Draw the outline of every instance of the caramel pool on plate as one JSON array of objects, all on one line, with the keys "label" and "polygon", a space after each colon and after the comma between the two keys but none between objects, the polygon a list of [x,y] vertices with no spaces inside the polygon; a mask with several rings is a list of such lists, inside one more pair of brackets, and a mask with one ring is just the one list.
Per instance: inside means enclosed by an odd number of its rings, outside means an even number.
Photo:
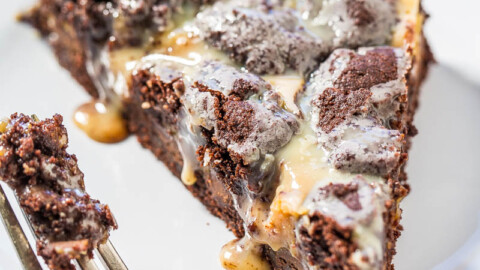
[{"label": "caramel pool on plate", "polygon": [[78,107],[75,111],[73,119],[77,127],[84,131],[89,137],[96,141],[104,143],[114,143],[122,141],[127,138],[129,134],[125,119],[122,117],[121,110],[116,106],[95,100],[93,100]]}]

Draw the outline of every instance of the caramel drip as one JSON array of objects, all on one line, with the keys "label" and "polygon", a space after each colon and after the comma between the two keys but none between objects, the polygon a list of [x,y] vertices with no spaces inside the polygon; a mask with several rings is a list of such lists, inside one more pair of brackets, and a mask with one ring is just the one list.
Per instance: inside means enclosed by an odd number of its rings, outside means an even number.
[{"label": "caramel drip", "polygon": [[298,93],[303,90],[304,80],[301,76],[297,75],[277,75],[271,76],[264,76],[263,78],[272,85],[277,92],[282,96],[284,103],[285,109],[293,113],[298,114],[300,110],[299,109],[295,102]]},{"label": "caramel drip", "polygon": [[223,246],[220,255],[220,260],[222,265],[225,269],[232,270],[270,270],[271,268],[269,264],[262,257],[261,246],[257,244],[253,241],[245,237],[241,239],[236,239],[230,242]]},{"label": "caramel drip", "polygon": [[176,56],[186,58],[195,58],[194,54],[200,52],[205,49],[207,45],[197,36],[190,32],[180,32],[176,33],[172,32],[164,39],[164,43],[162,47],[158,52],[163,54],[168,55]]},{"label": "caramel drip", "polygon": [[121,110],[116,106],[95,100],[83,104],[76,109],[73,119],[75,124],[91,138],[96,141],[104,143],[116,143],[125,140],[129,134],[125,119],[122,117]]},{"label": "caramel drip", "polygon": [[421,35],[423,23],[425,18],[421,11],[421,6],[419,0],[400,0],[396,5],[397,13],[399,20],[396,27],[395,27],[391,43],[391,46],[398,47],[409,47],[413,48],[413,55],[419,55],[419,46],[418,44],[421,39]]}]

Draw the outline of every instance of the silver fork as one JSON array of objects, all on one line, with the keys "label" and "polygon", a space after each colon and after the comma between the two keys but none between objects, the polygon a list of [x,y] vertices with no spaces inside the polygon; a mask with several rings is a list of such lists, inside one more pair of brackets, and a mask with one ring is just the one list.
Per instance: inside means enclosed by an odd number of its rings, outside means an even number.
[{"label": "silver fork", "polygon": [[[11,206],[1,185],[0,186],[0,212],[2,220],[13,243],[24,269],[29,270],[41,270],[42,268],[39,263],[38,259],[29,243],[25,234]],[[111,242],[108,239],[105,244],[100,245],[97,250],[100,258],[105,268],[111,270],[126,270],[128,269]],[[86,255],[76,261],[82,270],[100,270],[99,266],[94,261],[89,259]]]}]

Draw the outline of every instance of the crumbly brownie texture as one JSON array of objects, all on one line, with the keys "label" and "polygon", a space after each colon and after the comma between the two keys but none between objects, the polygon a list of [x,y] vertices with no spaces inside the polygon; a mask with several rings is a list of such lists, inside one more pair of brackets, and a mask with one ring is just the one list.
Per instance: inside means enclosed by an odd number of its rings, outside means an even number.
[{"label": "crumbly brownie texture", "polygon": [[60,115],[56,115],[51,119],[40,121],[35,116],[31,117],[20,114],[13,114],[9,119],[0,122],[0,179],[8,184],[15,192],[19,199],[21,205],[32,225],[37,239],[37,246],[38,254],[44,258],[48,266],[52,269],[76,269],[70,261],[84,255],[93,256],[92,250],[107,240],[110,229],[116,229],[117,225],[110,211],[109,207],[90,197],[85,191],[83,173],[78,169],[76,156],[66,153],[68,141],[67,134]]},{"label": "crumbly brownie texture", "polygon": [[70,1],[42,0],[29,12],[21,16],[20,19],[32,25],[39,31],[41,35],[47,39],[55,54],[61,66],[70,71],[70,73],[87,91],[91,96],[98,97],[97,87],[90,76],[87,70],[87,64],[88,60],[87,53],[89,45],[86,41],[86,35],[90,35],[88,29],[82,29],[78,25],[80,21],[88,21],[80,19],[89,16],[94,17],[90,13],[84,12],[74,12],[76,11],[85,10],[85,6],[81,6]]},{"label": "crumbly brownie texture", "polygon": [[305,224],[301,227],[298,234],[301,252],[305,254],[309,264],[313,265],[317,265],[322,269],[350,269],[356,269],[356,267],[348,263],[348,259],[357,247],[351,239],[352,237],[352,232],[350,229],[339,226],[334,219],[319,213],[314,213],[305,220]]},{"label": "crumbly brownie texture", "polygon": [[[193,68],[163,59],[139,61],[131,76],[128,91],[123,97],[125,115],[131,131],[135,133],[143,146],[150,149],[179,178],[193,178],[186,187],[215,215],[224,220],[237,237],[257,236],[264,229],[247,218],[242,202],[254,201],[269,206],[279,185],[278,150],[287,147],[292,138],[298,138],[307,126],[313,130],[319,145],[328,152],[327,161],[345,181],[315,186],[305,201],[306,213],[301,213],[295,224],[295,252],[283,247],[275,251],[267,244],[261,245],[261,255],[273,269],[356,269],[360,268],[393,269],[392,260],[395,250],[395,242],[401,231],[399,202],[409,191],[404,168],[410,138],[415,132],[412,122],[419,88],[431,59],[427,44],[422,36],[413,59],[409,58],[412,52],[388,47],[357,47],[388,44],[397,19],[395,7],[396,1],[366,0],[314,1],[309,0],[295,1],[293,8],[290,1],[240,1],[230,0],[205,7],[192,23],[200,37],[210,46],[225,52],[235,62],[244,66],[250,72],[243,72],[227,63],[206,59]],[[283,74],[287,70],[306,75],[306,92],[297,95],[297,103],[302,111],[301,116],[289,113],[276,89],[256,74]],[[45,12],[50,7],[40,7],[31,12],[30,21],[44,33],[60,32],[59,25],[72,24],[60,16],[61,24],[47,27]],[[138,44],[114,32],[123,27],[111,27],[109,50]],[[150,23],[142,23],[144,31],[134,31],[145,36],[164,31],[166,23],[162,22],[152,27]],[[135,1],[143,4],[136,12],[154,15],[152,1]],[[166,19],[177,11],[178,3],[172,1],[165,4],[168,9]],[[73,75],[89,77],[86,69],[78,69],[69,67]],[[84,44],[85,37],[78,35],[70,42]],[[85,23],[94,27],[94,17],[87,15]],[[80,59],[80,66],[88,66],[89,58]],[[107,44],[96,39],[95,50]],[[378,245],[370,246],[366,237],[372,237]],[[137,26],[124,25],[125,33]],[[123,24],[126,20],[114,20],[112,25]],[[85,1],[95,6],[103,1]],[[58,0],[55,5],[64,5],[67,1]],[[141,15],[147,22],[152,15]],[[83,51],[88,52],[93,48],[85,46]],[[114,3],[110,10],[119,10]],[[75,11],[82,4],[74,4]],[[64,54],[68,61],[73,56]]]}]

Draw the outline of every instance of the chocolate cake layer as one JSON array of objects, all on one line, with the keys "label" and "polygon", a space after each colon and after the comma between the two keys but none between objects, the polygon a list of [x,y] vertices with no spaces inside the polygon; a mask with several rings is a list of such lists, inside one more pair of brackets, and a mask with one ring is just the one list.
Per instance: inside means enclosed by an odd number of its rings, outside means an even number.
[{"label": "chocolate cake layer", "polygon": [[[417,133],[412,123],[420,86],[432,58],[422,33],[424,15],[419,2],[369,0],[307,1],[218,1],[214,3],[165,1],[43,1],[23,18],[51,38],[67,28],[73,44],[82,44],[83,51],[80,58],[57,49],[66,39],[52,44],[61,63],[69,63],[76,59],[80,65],[67,67],[94,97],[102,97],[105,102],[122,103],[121,111],[127,120],[129,130],[137,135],[139,142],[155,154],[213,214],[223,219],[238,238],[224,247],[222,265],[229,269],[393,269],[392,261],[396,240],[401,232],[399,203],[409,190],[404,169],[410,137]],[[80,78],[89,78],[92,87]]]},{"label": "chocolate cake layer", "polygon": [[0,179],[9,185],[15,192],[19,200],[21,207],[30,221],[37,239],[37,249],[38,255],[42,256],[50,269],[76,269],[71,261],[85,255],[93,258],[93,250],[106,241],[111,230],[118,228],[109,207],[90,197],[85,191],[84,176],[78,167],[75,155],[71,155],[66,152],[68,141],[67,133],[62,123],[62,117],[56,114],[53,118],[41,121],[34,116],[30,117],[22,114],[13,114],[10,118],[0,121]]}]

